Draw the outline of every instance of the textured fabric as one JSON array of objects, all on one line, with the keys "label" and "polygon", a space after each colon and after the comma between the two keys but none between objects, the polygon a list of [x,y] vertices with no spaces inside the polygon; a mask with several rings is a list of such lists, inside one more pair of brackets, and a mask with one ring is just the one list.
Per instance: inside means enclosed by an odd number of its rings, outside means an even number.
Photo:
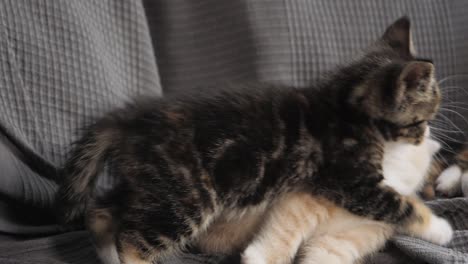
[{"label": "textured fabric", "polygon": [[[109,0],[79,1],[42,1],[0,1],[0,65],[2,72],[0,80],[0,116],[1,133],[25,156],[21,157],[26,166],[41,177],[32,173],[12,172],[4,177],[8,184],[0,184],[0,192],[10,198],[45,208],[50,207],[53,196],[53,189],[49,181],[55,177],[55,168],[62,164],[71,143],[76,137],[78,129],[106,111],[125,102],[132,96],[139,94],[157,94],[161,92],[158,74],[143,7],[136,1],[115,1]],[[12,165],[9,159],[0,161],[0,168],[10,168]]]},{"label": "textured fabric", "polygon": [[[415,44],[419,54],[434,59],[445,97],[444,110],[435,125],[447,133],[439,137],[461,139],[463,134],[452,130],[468,131],[467,113],[468,92],[468,0],[369,0],[351,1],[329,0],[296,0],[292,1],[270,0],[207,0],[203,1],[181,0],[97,0],[79,1],[57,0],[6,0],[0,3],[0,232],[9,235],[0,236],[0,263],[98,263],[85,232],[60,233],[54,224],[53,210],[56,170],[63,162],[72,141],[80,134],[78,129],[114,107],[121,105],[134,95],[173,93],[228,81],[246,81],[257,80],[304,86],[312,83],[336,64],[353,58],[362,49],[379,36],[387,25],[403,14],[409,15],[413,23]],[[467,263],[468,249],[468,206],[465,198],[431,202],[437,212],[449,218],[457,229],[455,240],[446,247],[439,247],[414,238],[396,237],[390,251],[375,255],[374,263],[405,263],[410,258],[415,263]],[[168,260],[169,263],[219,263],[220,257],[186,255],[178,259]]]},{"label": "textured fabric", "polygon": [[[84,263],[86,264],[99,263],[95,251],[90,242],[88,233],[83,231],[55,235],[44,238],[31,239],[26,241],[14,239],[10,237],[4,237],[0,242],[0,263],[4,264],[17,263],[45,264],[54,263]],[[199,254],[187,254],[166,260],[168,264],[195,264],[199,263],[212,264],[216,264],[225,259],[221,256],[210,256]]]},{"label": "textured fabric", "polygon": [[411,256],[419,257],[427,262],[434,263],[468,263],[468,223],[467,219],[468,213],[468,202],[466,199],[458,198],[457,199],[443,200],[429,203],[432,209],[437,213],[441,215],[445,215],[450,217],[450,222],[456,231],[453,240],[448,244],[446,248],[438,246],[422,241],[405,237],[397,237],[395,240],[396,245]]}]

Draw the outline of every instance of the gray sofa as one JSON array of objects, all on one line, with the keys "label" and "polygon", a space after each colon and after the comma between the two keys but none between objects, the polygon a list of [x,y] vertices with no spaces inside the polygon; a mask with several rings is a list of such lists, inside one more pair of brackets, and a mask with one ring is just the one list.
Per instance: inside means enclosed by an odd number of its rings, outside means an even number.
[{"label": "gray sofa", "polygon": [[[54,222],[53,198],[56,187],[57,168],[62,164],[72,141],[79,135],[79,128],[136,95],[149,94],[163,95],[227,81],[241,81],[258,80],[304,86],[312,83],[333,66],[350,58],[377,37],[390,22],[405,14],[412,19],[416,48],[420,55],[433,58],[444,93],[446,109],[439,118],[446,129],[468,131],[466,104],[468,99],[468,0],[399,0],[395,1],[373,0],[348,1],[330,0],[239,0],[207,0],[203,1],[183,0],[99,0],[77,1],[55,0],[32,1],[28,0],[6,0],[0,3],[0,263],[98,263],[85,231],[62,233]],[[396,237],[385,252],[378,254],[370,261],[376,263],[468,263],[468,201],[462,198],[431,201],[435,211],[449,218],[457,230],[454,241],[444,248],[410,237]],[[218,263],[224,257],[188,254],[167,263]],[[464,137],[463,133],[451,132],[450,137],[459,141]],[[457,142],[449,139],[447,148],[455,148]],[[104,175],[100,182],[101,187],[110,184]]]}]

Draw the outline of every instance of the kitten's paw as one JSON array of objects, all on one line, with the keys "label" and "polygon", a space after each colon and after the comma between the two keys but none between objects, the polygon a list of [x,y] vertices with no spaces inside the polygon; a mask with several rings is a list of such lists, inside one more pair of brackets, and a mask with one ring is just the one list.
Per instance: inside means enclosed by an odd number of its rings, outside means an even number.
[{"label": "kitten's paw", "polygon": [[443,171],[436,181],[436,190],[439,192],[449,196],[453,196],[460,192],[461,186],[461,178],[462,172],[460,167],[456,165],[452,165]]},{"label": "kitten's paw", "polygon": [[263,253],[253,246],[250,246],[242,253],[241,258],[241,264],[267,264],[267,262],[266,258]]},{"label": "kitten's paw", "polygon": [[432,215],[430,220],[429,227],[421,236],[422,239],[426,240],[439,245],[443,245],[449,243],[452,238],[453,234],[453,230],[451,226],[448,222],[448,221],[435,215]]}]

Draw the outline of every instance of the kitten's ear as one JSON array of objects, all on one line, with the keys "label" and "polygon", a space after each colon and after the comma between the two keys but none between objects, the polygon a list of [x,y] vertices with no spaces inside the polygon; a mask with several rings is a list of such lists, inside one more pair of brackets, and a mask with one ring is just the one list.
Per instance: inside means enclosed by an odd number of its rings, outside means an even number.
[{"label": "kitten's ear", "polygon": [[398,78],[396,85],[397,92],[396,95],[396,101],[399,102],[405,98],[409,94],[416,93],[426,93],[430,89],[432,89],[431,85],[434,78],[434,65],[429,62],[418,61],[414,61],[407,64],[402,70]]},{"label": "kitten's ear", "polygon": [[381,39],[391,47],[406,56],[411,56],[414,50],[411,36],[410,23],[409,17],[405,16],[400,18],[387,28]]}]

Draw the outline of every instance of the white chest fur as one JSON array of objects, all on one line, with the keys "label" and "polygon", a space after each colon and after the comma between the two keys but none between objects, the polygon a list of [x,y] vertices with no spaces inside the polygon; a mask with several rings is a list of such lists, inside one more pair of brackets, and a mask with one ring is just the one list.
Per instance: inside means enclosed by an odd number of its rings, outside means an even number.
[{"label": "white chest fur", "polygon": [[403,142],[389,142],[385,143],[383,164],[384,182],[387,185],[393,188],[398,192],[404,195],[411,195],[418,191],[422,186],[428,171],[430,167],[433,156],[440,148],[440,143],[439,143],[429,138],[429,129],[426,133],[426,137],[420,145],[414,145]]}]

